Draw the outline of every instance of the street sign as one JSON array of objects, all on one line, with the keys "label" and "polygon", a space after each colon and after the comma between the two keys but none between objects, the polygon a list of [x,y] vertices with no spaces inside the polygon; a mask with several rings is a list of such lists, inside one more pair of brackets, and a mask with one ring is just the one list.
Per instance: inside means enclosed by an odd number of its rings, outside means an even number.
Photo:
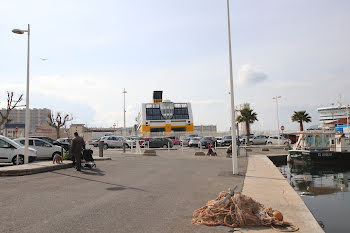
[{"label": "street sign", "polygon": [[281,126],[281,127],[282,132],[285,128],[284,126]]}]

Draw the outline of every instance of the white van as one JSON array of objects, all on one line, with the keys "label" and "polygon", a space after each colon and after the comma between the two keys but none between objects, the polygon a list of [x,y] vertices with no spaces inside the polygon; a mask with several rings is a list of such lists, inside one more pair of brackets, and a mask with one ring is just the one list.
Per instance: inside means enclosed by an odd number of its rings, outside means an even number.
[{"label": "white van", "polygon": [[[20,145],[11,139],[8,138],[0,135],[0,163],[13,163],[15,166],[17,163],[17,155],[19,155],[19,164],[23,164],[24,162],[24,153],[25,147]],[[29,148],[28,158],[29,162],[31,162],[35,161],[37,157],[37,153],[35,149]]]}]

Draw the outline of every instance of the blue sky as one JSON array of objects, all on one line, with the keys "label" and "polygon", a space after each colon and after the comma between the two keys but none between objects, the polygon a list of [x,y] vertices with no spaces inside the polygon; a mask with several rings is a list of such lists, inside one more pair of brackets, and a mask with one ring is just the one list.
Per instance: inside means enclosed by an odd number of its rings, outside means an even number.
[{"label": "blue sky", "polygon": [[[127,89],[127,125],[133,125],[141,103],[151,101],[153,90],[163,90],[166,98],[176,102],[192,101],[195,124],[217,124],[219,130],[228,130],[230,123],[230,109],[226,6],[226,0],[132,1],[104,1],[87,0],[83,1],[17,0],[2,0],[0,4],[0,106],[4,102],[7,90],[24,93],[26,73],[26,36],[10,33],[13,28],[25,29],[31,23],[31,73],[30,106],[40,108],[45,107],[72,114],[76,123],[86,123],[91,126],[111,126],[115,123],[123,124],[123,88]],[[231,25],[233,62],[235,85],[235,100],[236,104],[248,102],[258,115],[259,121],[252,128],[258,130],[276,129],[276,106],[271,97],[281,95],[280,108],[280,122],[288,129],[297,129],[298,124],[290,122],[290,117],[294,110],[307,110],[312,116],[314,124],[318,122],[317,108],[335,102],[341,93],[344,104],[350,104],[350,70],[350,29],[350,2],[345,0],[328,1],[324,0],[265,0],[245,1],[231,0]],[[49,59],[44,62],[40,58]]]}]

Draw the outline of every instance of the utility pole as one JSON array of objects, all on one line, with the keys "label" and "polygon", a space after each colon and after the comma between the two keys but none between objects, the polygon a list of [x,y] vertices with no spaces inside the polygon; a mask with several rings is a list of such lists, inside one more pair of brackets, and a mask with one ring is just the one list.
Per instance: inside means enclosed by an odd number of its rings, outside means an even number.
[{"label": "utility pole", "polygon": [[126,129],[126,121],[125,116],[126,112],[125,107],[125,95],[127,92],[125,89],[125,87],[122,93],[124,94],[124,108],[123,112],[124,116],[124,132],[123,136],[124,136],[123,148],[123,152],[124,154],[126,150],[125,145]]}]

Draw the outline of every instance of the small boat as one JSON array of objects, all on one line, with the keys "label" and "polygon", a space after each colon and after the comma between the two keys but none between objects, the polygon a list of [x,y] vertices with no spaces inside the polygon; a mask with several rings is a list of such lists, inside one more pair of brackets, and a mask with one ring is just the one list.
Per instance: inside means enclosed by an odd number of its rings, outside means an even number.
[{"label": "small boat", "polygon": [[293,149],[289,151],[288,161],[290,161],[293,163],[315,164],[334,165],[350,165],[350,140],[344,134],[336,135],[334,131],[318,131],[309,131],[301,132],[298,139],[297,143],[294,145]]}]

